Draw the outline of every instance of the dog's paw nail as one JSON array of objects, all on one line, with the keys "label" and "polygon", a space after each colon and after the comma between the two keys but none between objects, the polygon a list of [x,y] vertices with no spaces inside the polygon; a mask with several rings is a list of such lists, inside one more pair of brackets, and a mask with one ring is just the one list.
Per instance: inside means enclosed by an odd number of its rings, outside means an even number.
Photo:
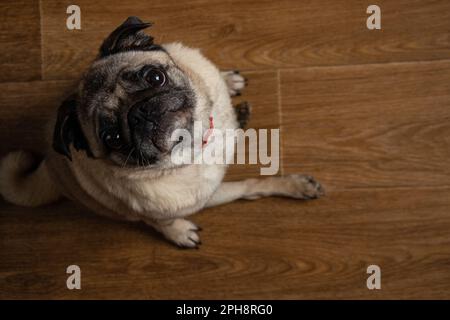
[{"label": "dog's paw nail", "polygon": [[196,239],[191,238],[193,237],[188,237],[189,240],[196,245],[197,245],[201,244],[200,240],[198,238]]}]

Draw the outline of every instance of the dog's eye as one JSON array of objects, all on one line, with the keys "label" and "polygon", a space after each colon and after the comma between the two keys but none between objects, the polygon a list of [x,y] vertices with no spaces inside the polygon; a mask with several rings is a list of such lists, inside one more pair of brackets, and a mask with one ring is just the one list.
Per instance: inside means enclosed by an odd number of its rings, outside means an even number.
[{"label": "dog's eye", "polygon": [[121,148],[122,146],[122,142],[121,137],[119,132],[115,131],[104,132],[103,139],[104,143],[106,144],[108,148],[116,150]]},{"label": "dog's eye", "polygon": [[145,72],[144,77],[147,82],[153,87],[156,88],[164,86],[166,82],[166,77],[163,71],[162,71],[158,69],[150,69]]}]

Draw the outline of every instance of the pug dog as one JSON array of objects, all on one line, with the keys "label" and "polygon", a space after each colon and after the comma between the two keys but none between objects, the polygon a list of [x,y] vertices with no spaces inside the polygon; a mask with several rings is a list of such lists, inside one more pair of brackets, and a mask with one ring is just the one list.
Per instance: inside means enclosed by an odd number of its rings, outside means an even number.
[{"label": "pug dog", "polygon": [[225,204],[238,199],[252,200],[269,196],[281,196],[299,199],[314,199],[323,194],[323,189],[312,177],[300,174],[270,177],[232,182],[223,182],[227,164],[174,164],[171,160],[171,151],[181,141],[173,141],[170,134],[179,128],[191,132],[195,121],[201,122],[204,130],[210,129],[212,118],[216,129],[235,129],[244,126],[248,119],[249,107],[245,103],[233,108],[230,97],[239,94],[247,82],[236,70],[222,72],[196,49],[189,48],[179,43],[158,45],[142,30],[152,25],[134,17],[130,17],[104,40],[97,57],[84,74],[75,93],[61,104],[51,124],[52,131],[47,135],[49,148],[43,160],[36,161],[31,154],[23,151],[13,152],[4,157],[0,166],[0,192],[7,201],[22,206],[38,206],[50,203],[64,197],[77,201],[96,213],[128,221],[142,221],[155,229],[178,246],[186,248],[198,248],[201,242],[198,234],[200,227],[185,218],[205,208]]}]

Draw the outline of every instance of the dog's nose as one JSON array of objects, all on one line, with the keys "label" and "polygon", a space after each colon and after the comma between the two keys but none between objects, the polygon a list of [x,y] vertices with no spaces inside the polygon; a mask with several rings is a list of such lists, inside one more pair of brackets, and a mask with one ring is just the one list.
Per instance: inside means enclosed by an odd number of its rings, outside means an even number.
[{"label": "dog's nose", "polygon": [[150,99],[146,99],[137,103],[131,107],[128,113],[128,120],[130,127],[135,127],[144,123],[145,123],[147,127],[154,124],[160,119],[161,111],[156,102],[155,102]]}]

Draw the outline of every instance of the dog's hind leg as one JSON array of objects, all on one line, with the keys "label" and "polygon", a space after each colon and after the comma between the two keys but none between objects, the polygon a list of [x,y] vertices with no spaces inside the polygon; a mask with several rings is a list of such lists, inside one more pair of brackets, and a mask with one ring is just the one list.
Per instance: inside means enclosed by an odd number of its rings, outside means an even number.
[{"label": "dog's hind leg", "polygon": [[230,96],[240,96],[243,89],[247,84],[247,79],[242,76],[239,71],[235,70],[233,71],[222,71],[221,74],[227,85]]},{"label": "dog's hind leg", "polygon": [[205,207],[211,207],[231,202],[240,199],[254,200],[262,197],[277,196],[308,200],[317,198],[324,194],[323,189],[319,183],[314,180],[311,176],[299,174],[277,177],[271,177],[259,179],[249,179],[233,182],[223,182],[207,203]]}]

